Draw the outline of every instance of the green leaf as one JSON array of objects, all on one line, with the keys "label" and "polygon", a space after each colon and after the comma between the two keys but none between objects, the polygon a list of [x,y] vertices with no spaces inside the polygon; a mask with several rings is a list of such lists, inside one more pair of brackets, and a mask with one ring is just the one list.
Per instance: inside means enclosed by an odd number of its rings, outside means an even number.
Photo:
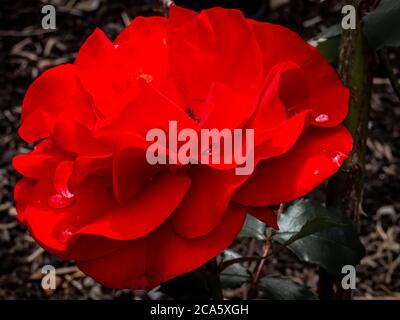
[{"label": "green leaf", "polygon": [[400,0],[382,0],[378,8],[365,16],[362,21],[363,23],[363,32],[371,47],[377,50],[387,47],[400,47]]},{"label": "green leaf", "polygon": [[314,39],[309,42],[314,45],[327,60],[331,64],[336,66],[339,62],[339,50],[342,32],[342,28],[340,24],[336,24],[329,27],[323,27],[321,31]]},{"label": "green leaf", "polygon": [[269,276],[261,278],[258,285],[258,289],[264,293],[269,299],[276,300],[318,300],[318,296],[311,289],[304,285],[299,284],[286,277],[273,277]]},{"label": "green leaf", "polygon": [[266,225],[262,222],[254,217],[248,214],[245,221],[244,225],[241,231],[238,236],[240,238],[247,237],[251,238],[255,238],[259,240],[265,240],[265,233]]},{"label": "green leaf", "polygon": [[[291,236],[283,245],[287,246],[298,240],[308,236],[332,227],[347,227],[347,225],[345,224],[340,224],[334,221],[331,221],[329,217],[320,216],[306,222],[301,228],[298,232]],[[280,234],[284,234],[283,232]]]},{"label": "green leaf", "polygon": [[297,201],[292,205],[288,209],[278,220],[279,230],[273,237],[274,240],[288,247],[302,261],[316,264],[324,268],[331,274],[335,276],[340,276],[343,265],[357,265],[365,253],[364,248],[360,241],[356,230],[351,220],[333,209],[326,208],[314,201],[302,199]]},{"label": "green leaf", "polygon": [[[238,288],[250,280],[251,276],[249,271],[242,264],[236,263],[227,267],[221,272],[220,276],[221,282],[224,288],[228,288],[233,289]],[[240,258],[242,257],[239,254],[231,250],[225,250],[219,257],[220,261],[227,261]]]},{"label": "green leaf", "polygon": [[317,48],[323,56],[327,59],[329,63],[333,65],[337,65],[339,62],[339,50],[341,38],[340,36],[336,36],[328,39],[324,41],[318,43]]}]

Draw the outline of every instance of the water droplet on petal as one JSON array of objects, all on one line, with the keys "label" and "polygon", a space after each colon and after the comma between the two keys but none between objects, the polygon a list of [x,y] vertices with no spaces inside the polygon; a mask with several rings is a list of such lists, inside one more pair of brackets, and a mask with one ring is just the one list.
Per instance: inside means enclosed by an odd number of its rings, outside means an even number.
[{"label": "water droplet on petal", "polygon": [[118,48],[120,46],[118,44],[114,44],[114,48]]},{"label": "water droplet on petal", "polygon": [[149,280],[147,275],[142,275],[138,280],[138,285],[140,289],[147,289],[149,285]]},{"label": "water droplet on petal", "polygon": [[67,244],[70,240],[74,234],[74,233],[73,229],[69,226],[65,226],[61,231],[59,234],[58,240],[63,244]]},{"label": "water droplet on petal", "polygon": [[73,204],[74,200],[74,195],[71,193],[69,193],[67,197],[65,193],[55,193],[51,195],[50,195],[48,199],[48,205],[53,208],[56,209],[60,209],[65,208]]},{"label": "water droplet on petal", "polygon": [[148,83],[151,83],[153,80],[153,76],[149,74],[148,74],[143,73],[139,75],[139,78],[144,80]]},{"label": "water droplet on petal", "polygon": [[316,170],[312,173],[316,176],[319,175],[319,171],[317,170]]},{"label": "water droplet on petal", "polygon": [[318,115],[315,119],[315,121],[319,123],[323,123],[329,121],[329,116],[326,114],[322,114]]},{"label": "water droplet on petal", "polygon": [[73,198],[74,196],[74,194],[70,192],[67,188],[64,188],[64,189],[60,191],[60,193],[63,197],[68,198]]},{"label": "water droplet on petal", "polygon": [[337,165],[339,167],[343,164],[344,160],[348,157],[346,155],[340,152],[339,152],[333,156],[332,159],[333,163]]}]

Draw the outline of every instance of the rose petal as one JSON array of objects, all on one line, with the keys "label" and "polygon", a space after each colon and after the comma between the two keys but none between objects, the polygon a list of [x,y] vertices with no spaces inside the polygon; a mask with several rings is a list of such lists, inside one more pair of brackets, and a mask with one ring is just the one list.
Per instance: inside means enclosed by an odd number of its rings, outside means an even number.
[{"label": "rose petal", "polygon": [[28,143],[32,143],[37,141],[48,137],[54,125],[55,119],[47,113],[40,109],[36,109],[22,119],[21,126],[18,131],[19,136]]},{"label": "rose petal", "polygon": [[128,203],[122,206],[116,208],[112,208],[106,213],[97,219],[77,231],[78,234],[92,234],[101,235],[118,240],[126,240],[135,239],[144,236],[153,230],[166,220],[169,215],[174,211],[181,201],[190,186],[190,179],[184,175],[173,175],[169,172],[165,172],[154,178]]},{"label": "rose petal", "polygon": [[194,19],[195,19],[198,14],[197,12],[181,7],[175,5],[171,5],[169,9],[169,17],[168,21],[172,26],[177,27],[178,27]]},{"label": "rose petal", "polygon": [[337,172],[342,162],[347,158],[351,151],[352,147],[352,138],[346,129],[342,127],[328,129],[310,128],[294,147],[291,151],[284,155],[275,158],[260,162],[254,173],[246,182],[242,187],[238,189],[233,198],[236,201],[241,204],[251,206],[262,206],[275,205],[284,202],[289,202],[303,196],[314,189],[318,185],[336,172]]},{"label": "rose petal", "polygon": [[262,141],[255,149],[256,162],[267,159],[279,156],[289,151],[300,137],[303,132],[307,126],[307,120],[309,117],[310,111],[303,111],[284,122],[277,128],[271,132],[266,132],[266,135],[261,135],[259,140]]},{"label": "rose petal", "polygon": [[179,236],[168,223],[164,225],[146,237],[133,241],[109,255],[96,259],[77,262],[78,267],[85,273],[93,277],[106,286],[116,288],[139,288],[148,289],[184,273],[190,272],[203,264],[216,255],[229,245],[240,230],[243,224],[245,216],[245,208],[233,206],[229,208],[224,219],[214,231],[202,237],[193,239],[186,239]]},{"label": "rose petal", "polygon": [[226,128],[230,129],[241,128],[250,117],[256,108],[255,99],[250,96],[236,93],[234,90],[223,84],[215,81],[210,91],[206,104],[207,106],[205,111],[201,118],[200,124],[202,128],[216,129],[221,130]]},{"label": "rose petal", "polygon": [[27,177],[38,179],[49,174],[49,173],[54,171],[56,165],[61,161],[66,159],[65,153],[49,140],[45,140],[37,144],[33,151],[26,154],[18,155],[13,158],[13,166],[18,172]]},{"label": "rose petal", "polygon": [[113,176],[113,185],[114,195],[117,201],[121,203],[125,203],[130,199],[158,172],[162,169],[160,166],[153,166],[148,163],[146,157],[146,149],[149,143],[148,143],[142,138],[135,136],[129,136],[129,140],[120,144],[113,158],[112,172]]},{"label": "rose petal", "polygon": [[[302,72],[296,64],[290,62],[279,64],[271,69],[264,83],[262,93],[259,99],[257,109],[250,120],[246,125],[247,128],[255,128],[255,142],[256,146],[260,142],[260,138],[263,137],[274,129],[280,126],[287,118],[287,111],[293,103],[295,105],[295,98],[291,97],[295,95],[297,88],[302,88],[302,84],[297,81],[302,76]],[[306,93],[302,93],[302,96],[296,97],[300,102],[304,100]]]},{"label": "rose petal", "polygon": [[[215,80],[224,83],[234,90],[245,90],[256,87],[260,82],[262,74],[261,54],[252,30],[239,10],[226,10],[218,8],[214,8],[201,13],[195,18],[180,27],[171,29],[169,33],[169,60],[172,72],[176,78],[180,79],[188,92],[190,101],[204,101],[211,85]],[[241,61],[240,65],[236,61]]]},{"label": "rose petal", "polygon": [[268,226],[276,230],[279,230],[279,227],[277,223],[278,216],[277,215],[273,210],[268,207],[250,207],[249,209],[248,207],[248,212],[257,219],[263,222]]},{"label": "rose petal", "polygon": [[224,171],[215,170],[206,166],[199,166],[193,168],[190,172],[190,176],[192,180],[191,187],[185,196],[182,202],[171,217],[172,224],[178,233],[182,236],[188,238],[193,238],[205,235],[215,228],[219,224],[223,218],[233,193],[249,176],[240,176],[236,175],[234,170]]},{"label": "rose petal", "polygon": [[75,120],[80,122],[89,127],[93,125],[93,115],[91,98],[84,89],[79,80],[75,66],[71,64],[65,64],[53,68],[45,72],[35,80],[29,88],[24,98],[22,109],[22,122],[28,121],[28,117],[34,112],[40,110],[55,119],[61,113],[65,113]]},{"label": "rose petal", "polygon": [[[129,203],[123,206],[118,206],[109,193],[109,184],[106,179],[100,177],[92,176],[84,181],[76,191],[76,200],[68,206],[55,208],[47,204],[47,198],[54,192],[50,181],[43,179],[36,185],[31,198],[25,209],[24,214],[31,231],[36,240],[45,245],[46,249],[61,257],[73,256],[72,248],[78,248],[73,244],[80,239],[81,235],[89,235],[102,236],[110,239],[123,240],[134,239],[145,235],[159,226],[178,205],[189,187],[190,179],[181,175],[173,175],[167,172],[155,179],[146,187]],[[70,234],[68,241],[62,236],[66,229]]]},{"label": "rose petal", "polygon": [[73,173],[74,165],[73,161],[63,161],[56,167],[54,175],[54,187],[56,191],[66,197],[72,197],[73,195],[70,191],[68,186],[72,173]]},{"label": "rose petal", "polygon": [[[192,119],[178,106],[164,95],[152,85],[142,82],[142,90],[140,95],[137,100],[130,104],[124,111],[117,120],[110,124],[103,127],[98,127],[95,133],[98,136],[117,136],[131,134],[146,137],[148,131],[155,128],[163,130],[168,136],[169,130],[169,125],[170,121],[176,121],[178,133],[181,129],[191,128],[198,131],[198,124]],[[138,119],[133,126],[132,119]]]},{"label": "rose petal", "polygon": [[34,189],[36,184],[36,180],[28,178],[24,178],[17,182],[17,183],[14,189],[14,198],[16,206],[18,220],[22,223],[25,224],[25,216],[24,212],[26,207],[30,200],[32,192]]},{"label": "rose petal", "polygon": [[116,55],[116,59],[124,62],[124,69],[133,74],[138,78],[144,75],[147,75],[152,84],[158,85],[163,81],[166,76],[168,65],[167,30],[167,19],[162,17],[138,17],[133,20],[129,26],[122,31],[115,41],[115,46],[117,46]]},{"label": "rose petal", "polygon": [[[348,91],[340,81],[335,71],[328,63],[324,57],[315,48],[308,44],[295,33],[283,27],[267,23],[259,23],[254,21],[250,21],[252,27],[261,49],[264,65],[264,73],[268,74],[271,69],[276,65],[283,62],[294,62],[303,70],[310,98],[295,108],[290,111],[297,112],[308,109],[313,109],[313,118],[317,118],[320,114],[327,114],[328,120],[323,122],[313,121],[314,125],[326,127],[331,127],[339,125],[344,119],[348,111]],[[299,94],[295,87],[296,91],[294,95]]]},{"label": "rose petal", "polygon": [[139,94],[139,85],[137,79],[137,75],[130,74],[124,67],[124,62],[119,60],[117,57],[116,49],[113,44],[100,29],[96,29],[88,39],[84,43],[78,53],[75,64],[80,80],[87,91],[92,95],[94,102],[93,108],[99,120],[109,117],[114,117],[131,101]]}]

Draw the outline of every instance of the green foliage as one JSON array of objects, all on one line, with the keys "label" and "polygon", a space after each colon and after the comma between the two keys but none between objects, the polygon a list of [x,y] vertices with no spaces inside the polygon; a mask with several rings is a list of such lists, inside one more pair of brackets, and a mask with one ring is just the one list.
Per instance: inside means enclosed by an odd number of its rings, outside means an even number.
[{"label": "green foliage", "polygon": [[[242,264],[236,263],[227,267],[221,272],[220,276],[221,282],[224,288],[228,288],[232,289],[241,287],[245,283],[250,281],[251,277],[250,272]],[[227,261],[240,258],[242,257],[239,254],[231,250],[225,250],[220,256],[221,261]]]},{"label": "green foliage", "polygon": [[289,207],[287,211],[279,217],[278,223],[280,230],[274,236],[274,240],[288,247],[298,258],[305,262],[317,264],[325,269],[331,274],[335,276],[339,276],[344,265],[357,265],[365,253],[364,248],[360,241],[357,233],[350,219],[349,219],[333,209],[326,208],[317,203],[310,200],[299,200]]},{"label": "green foliage", "polygon": [[338,65],[339,61],[339,51],[340,43],[341,39],[342,29],[340,24],[335,24],[335,25],[325,28],[318,34],[316,38],[318,43],[316,47],[320,52],[328,61],[331,65]]},{"label": "green foliage", "polygon": [[[280,230],[275,233],[272,239],[287,247],[303,261],[315,264],[324,268],[332,275],[340,277],[343,265],[357,265],[364,254],[364,248],[350,219],[344,216],[335,210],[325,207],[314,201],[305,199],[294,202],[279,218],[278,223]],[[270,299],[281,299],[290,300],[294,299],[305,300],[315,300],[319,297],[309,288],[284,277],[273,277],[267,276],[260,279],[256,288],[261,291]],[[243,262],[243,257],[231,250],[225,250],[218,258],[220,265],[227,265],[220,274],[220,279],[223,287],[232,289],[241,287],[244,283],[251,283],[252,276],[248,269],[238,262]],[[265,224],[253,217],[248,215],[240,236],[265,240]]]},{"label": "green foliage", "polygon": [[344,224],[340,224],[334,221],[330,220],[330,217],[326,216],[319,216],[307,221],[301,228],[300,230],[283,243],[286,247],[287,246],[298,240],[303,238],[314,234],[329,228],[335,227],[345,227],[348,225]]},{"label": "green foliage", "polygon": [[299,284],[286,277],[269,277],[271,276],[261,278],[258,285],[258,289],[265,294],[267,298],[274,300],[317,300],[318,298],[317,294],[307,287],[307,286]]},{"label": "green foliage", "polygon": [[265,240],[265,232],[266,226],[265,224],[254,217],[248,214],[245,221],[244,225],[241,231],[238,236],[240,238],[248,237],[249,238],[255,238],[259,240]]},{"label": "green foliage", "polygon": [[327,60],[331,65],[338,65],[339,61],[339,50],[341,38],[340,36],[335,36],[333,37],[328,39],[324,41],[319,43],[317,46],[317,48],[320,52]]},{"label": "green foliage", "polygon": [[363,32],[370,46],[376,50],[386,47],[400,47],[400,0],[382,0],[377,9],[366,15],[363,19]]}]

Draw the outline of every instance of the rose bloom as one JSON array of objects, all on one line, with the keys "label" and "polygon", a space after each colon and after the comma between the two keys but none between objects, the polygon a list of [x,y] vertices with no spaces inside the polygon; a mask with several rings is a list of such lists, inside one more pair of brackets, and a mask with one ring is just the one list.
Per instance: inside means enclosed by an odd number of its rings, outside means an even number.
[{"label": "rose bloom", "polygon": [[[24,177],[15,187],[15,198],[19,219],[43,248],[63,259],[74,260],[82,271],[108,287],[117,288],[150,288],[201,266],[229,246],[243,226],[246,214],[251,214],[276,229],[276,215],[269,207],[304,196],[337,171],[352,149],[352,137],[340,124],[347,114],[348,93],[335,72],[318,52],[294,33],[280,26],[245,19],[240,11],[217,8],[196,13],[173,5],[169,17],[136,18],[112,43],[98,28],[83,44],[74,64],[66,64],[50,69],[32,83],[23,101],[20,135],[27,143],[36,143],[32,152],[14,158],[13,165]],[[255,171],[249,175],[235,175],[235,164],[151,165],[146,161],[146,151],[150,143],[146,139],[146,133],[153,128],[160,128],[168,132],[169,121],[176,121],[179,130],[189,128],[198,131],[203,128],[252,128],[255,135]]]}]

